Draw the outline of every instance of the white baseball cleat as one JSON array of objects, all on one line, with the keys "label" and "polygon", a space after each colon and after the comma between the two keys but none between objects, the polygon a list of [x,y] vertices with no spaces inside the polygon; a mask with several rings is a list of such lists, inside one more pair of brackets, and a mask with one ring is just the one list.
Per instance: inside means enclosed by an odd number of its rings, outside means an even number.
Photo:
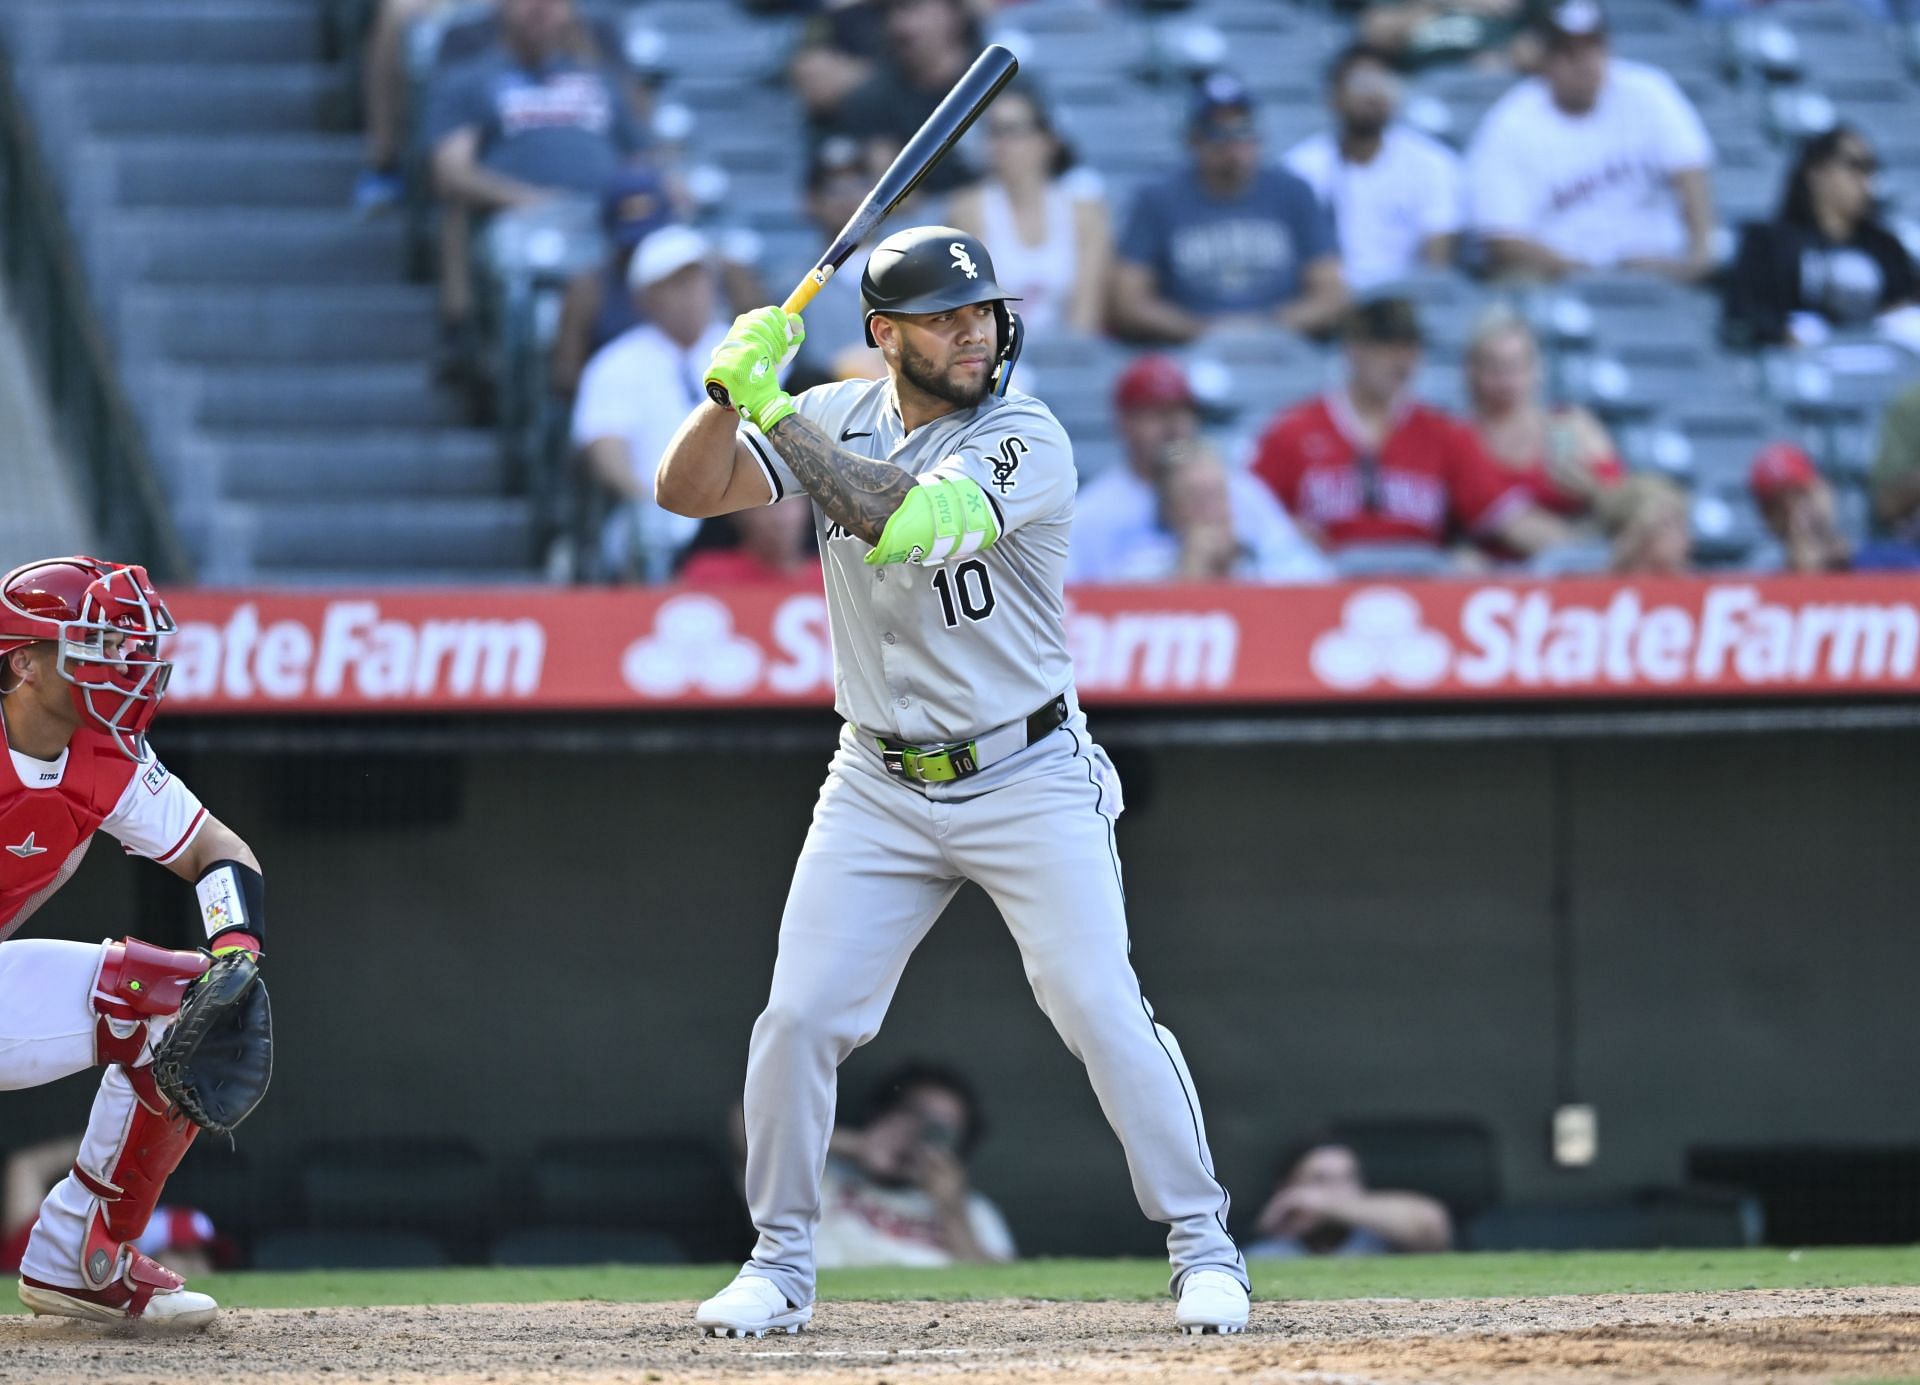
[{"label": "white baseball cleat", "polygon": [[718,1337],[763,1338],[769,1331],[796,1334],[812,1318],[812,1306],[793,1306],[772,1282],[762,1277],[742,1274],[720,1293],[701,1304],[696,1313],[696,1322],[706,1335]]},{"label": "white baseball cleat", "polygon": [[54,1285],[22,1276],[18,1291],[21,1302],[37,1316],[56,1316],[103,1323],[136,1323],[170,1329],[199,1329],[210,1325],[218,1315],[218,1305],[211,1296],[185,1289],[183,1278],[136,1251],[131,1254],[128,1266],[117,1281],[100,1291]]},{"label": "white baseball cleat", "polygon": [[1240,1333],[1246,1330],[1250,1309],[1250,1294],[1234,1277],[1223,1271],[1207,1269],[1191,1272],[1182,1283],[1176,1313],[1176,1323],[1181,1332],[1191,1335]]}]

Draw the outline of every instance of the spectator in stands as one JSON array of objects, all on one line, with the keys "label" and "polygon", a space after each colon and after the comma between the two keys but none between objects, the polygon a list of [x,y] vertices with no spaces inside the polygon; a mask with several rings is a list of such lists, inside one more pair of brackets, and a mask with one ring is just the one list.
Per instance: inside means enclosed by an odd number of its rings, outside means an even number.
[{"label": "spectator in stands", "polygon": [[[0,1158],[0,1274],[18,1274],[42,1201],[73,1165],[82,1141],[77,1133],[17,1149]],[[195,1208],[157,1206],[146,1229],[134,1244],[138,1250],[187,1278],[212,1274],[222,1243],[209,1216]]]},{"label": "spectator in stands", "polygon": [[[915,134],[983,46],[978,25],[964,0],[879,0],[885,23],[886,51],[867,76],[828,112],[822,122],[827,132],[844,134],[873,144],[884,165]],[[925,193],[945,194],[978,176],[957,150],[933,165],[920,186]]]},{"label": "spectator in stands", "polygon": [[582,376],[571,432],[591,480],[613,498],[616,506],[603,529],[601,558],[607,575],[657,581],[668,577],[677,554],[695,535],[701,521],[671,514],[654,504],[652,486],[657,463],[680,420],[706,396],[702,378],[712,352],[725,335],[716,317],[717,290],[708,241],[692,228],[672,224],[654,231],[637,248],[630,263],[630,289],[640,300],[643,322],[595,354]]},{"label": "spectator in stands", "polygon": [[598,198],[624,166],[643,153],[648,139],[629,99],[625,74],[574,13],[572,0],[500,0],[500,40],[480,55],[437,75],[430,93],[427,126],[436,189],[445,202],[442,219],[442,311],[449,323],[462,323],[470,316],[467,245],[472,217],[535,205],[559,193]]},{"label": "spectator in stands", "polygon": [[1623,472],[1613,443],[1603,424],[1584,406],[1548,406],[1542,399],[1538,341],[1524,317],[1507,307],[1495,307],[1482,316],[1469,338],[1465,363],[1473,430],[1483,450],[1507,471],[1541,508],[1571,520],[1588,515],[1606,489],[1618,482]]},{"label": "spectator in stands", "polygon": [[816,1260],[821,1269],[882,1265],[925,1266],[1008,1260],[1016,1255],[1013,1238],[998,1207],[971,1186],[966,1162],[981,1138],[984,1126],[972,1084],[954,1070],[913,1062],[888,1075],[876,1088],[864,1126],[835,1130],[822,1183],[821,1217],[815,1235]]},{"label": "spectator in stands", "polygon": [[1167,342],[1188,342],[1212,327],[1233,324],[1269,324],[1313,335],[1335,326],[1348,300],[1332,223],[1309,186],[1286,169],[1263,167],[1252,94],[1237,77],[1217,71],[1197,84],[1189,121],[1191,167],[1139,190],[1119,241],[1108,301],[1108,328],[1127,338]]},{"label": "spectator in stands", "polygon": [[1535,0],[1378,0],[1365,8],[1357,24],[1358,36],[1367,46],[1388,55],[1400,69],[1415,70],[1463,61],[1479,66],[1530,71],[1539,61],[1539,39],[1531,29],[1541,5]]},{"label": "spectator in stands", "polygon": [[1761,449],[1752,462],[1749,481],[1754,500],[1767,527],[1780,545],[1780,567],[1792,573],[1817,573],[1847,570],[1853,561],[1850,546],[1837,528],[1834,494],[1803,449],[1788,443],[1775,443]]},{"label": "spectator in stands", "polygon": [[1905,570],[1920,568],[1920,384],[1914,384],[1890,403],[1882,419],[1878,448],[1870,480],[1876,539],[1862,547],[1855,560],[1856,569]]},{"label": "spectator in stands", "polygon": [[1606,494],[1599,510],[1610,539],[1611,557],[1609,571],[1618,576],[1678,576],[1691,571],[1691,538],[1686,494],[1663,477],[1642,473],[1629,476]]},{"label": "spectator in stands", "polygon": [[788,65],[788,81],[812,121],[827,123],[839,106],[872,76],[877,60],[885,55],[886,39],[883,0],[833,0],[810,4],[803,0],[793,8],[812,11]]},{"label": "spectator in stands", "polygon": [[1017,84],[1002,92],[981,119],[988,141],[988,176],[976,185],[955,191],[948,203],[948,222],[979,237],[993,252],[997,282],[1021,299],[1019,311],[1028,331],[1038,336],[1066,330],[1088,335],[1101,330],[1112,250],[1112,227],[1099,175],[1077,164],[1073,150],[1055,128],[1044,103],[1033,87]]},{"label": "spectator in stands", "polygon": [[1470,429],[1408,395],[1423,345],[1416,309],[1406,298],[1386,297],[1363,301],[1348,313],[1342,332],[1347,377],[1342,384],[1281,414],[1261,436],[1253,469],[1310,537],[1331,553],[1361,545],[1394,545],[1435,551],[1456,540],[1470,539],[1527,557],[1569,539],[1563,522],[1533,502],[1526,487],[1486,454]]},{"label": "spectator in stands", "polygon": [[379,0],[364,46],[361,78],[363,115],[366,132],[366,166],[356,181],[354,195],[355,208],[364,216],[397,204],[405,191],[400,160],[407,140],[404,125],[408,80],[406,44],[410,29],[435,11],[450,8],[457,0]]},{"label": "spectator in stands", "polygon": [[[1068,556],[1070,579],[1091,582],[1162,580],[1180,576],[1206,552],[1227,569],[1216,574],[1273,582],[1311,582],[1330,577],[1330,566],[1316,548],[1305,540],[1265,487],[1241,470],[1220,468],[1217,459],[1197,448],[1199,429],[1197,405],[1185,372],[1171,356],[1145,355],[1133,362],[1115,384],[1114,405],[1126,462],[1085,484],[1076,499],[1073,539]],[[1188,460],[1199,469],[1175,481],[1170,475],[1177,457]]]},{"label": "spectator in stands", "polygon": [[1453,1233],[1450,1215],[1440,1202],[1424,1194],[1407,1191],[1377,1191],[1367,1188],[1359,1159],[1351,1148],[1328,1134],[1301,1141],[1284,1157],[1274,1191],[1256,1221],[1257,1237],[1244,1248],[1248,1257],[1291,1258],[1320,1255],[1348,1257],[1404,1252],[1433,1254],[1451,1248]]},{"label": "spectator in stands", "polygon": [[[806,336],[794,365],[790,389],[796,391],[820,383],[849,378],[876,378],[885,372],[884,361],[877,349],[866,345],[857,268],[830,278],[805,312]],[[846,136],[830,136],[815,144],[807,176],[806,209],[822,247],[831,241],[868,194],[878,173],[862,143]],[[898,225],[890,221],[871,238],[875,243]]]},{"label": "spectator in stands", "polygon": [[1327,69],[1327,88],[1335,128],[1303,140],[1286,154],[1284,164],[1312,187],[1331,214],[1347,283],[1356,293],[1371,290],[1420,268],[1451,265],[1464,217],[1462,171],[1458,157],[1446,145],[1394,121],[1400,99],[1400,80],[1382,52],[1356,45],[1341,51]]},{"label": "spectator in stands", "polygon": [[718,539],[710,546],[697,546],[687,557],[679,576],[684,583],[702,586],[729,586],[794,582],[810,575],[818,580],[819,565],[810,543],[813,534],[811,501],[804,497],[794,497],[766,506],[751,508],[704,521],[707,530],[715,531]]},{"label": "spectator in stands", "polygon": [[[679,218],[685,199],[676,187],[654,170],[637,167],[621,171],[602,197],[602,222],[611,249],[604,265],[577,276],[567,287],[550,361],[550,381],[557,396],[572,400],[588,359],[608,343],[640,323],[640,306],[628,286],[631,259],[639,243],[651,232]],[[755,263],[759,237],[750,234],[737,246],[738,236],[721,236],[715,244],[726,300],[736,312],[765,303],[769,297]]]},{"label": "spectator in stands", "polygon": [[1735,346],[1819,345],[1833,329],[1866,328],[1883,312],[1915,303],[1920,287],[1913,262],[1899,238],[1876,218],[1873,181],[1880,166],[1863,136],[1849,126],[1841,125],[1806,142],[1790,171],[1780,209],[1774,221],[1746,226],[1725,290],[1726,338]]},{"label": "spectator in stands", "polygon": [[1714,212],[1706,172],[1714,154],[1703,124],[1672,78],[1656,68],[1610,56],[1605,17],[1595,0],[1561,0],[1544,26],[1545,55],[1539,76],[1525,79],[1491,108],[1474,137],[1468,156],[1469,202],[1474,229],[1484,238],[1489,268],[1496,274],[1552,278],[1587,268],[1627,268],[1692,283],[1711,270]]}]

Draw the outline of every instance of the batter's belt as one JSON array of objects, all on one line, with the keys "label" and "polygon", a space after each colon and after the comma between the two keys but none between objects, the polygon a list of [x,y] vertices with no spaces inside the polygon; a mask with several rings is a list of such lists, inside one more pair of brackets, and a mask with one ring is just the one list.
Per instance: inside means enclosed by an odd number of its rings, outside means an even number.
[{"label": "batter's belt", "polygon": [[1071,714],[1069,698],[1063,693],[1023,719],[991,730],[972,740],[931,746],[914,746],[886,737],[868,734],[868,739],[878,748],[888,773],[920,783],[948,783],[970,777],[1042,739],[1065,723]]}]

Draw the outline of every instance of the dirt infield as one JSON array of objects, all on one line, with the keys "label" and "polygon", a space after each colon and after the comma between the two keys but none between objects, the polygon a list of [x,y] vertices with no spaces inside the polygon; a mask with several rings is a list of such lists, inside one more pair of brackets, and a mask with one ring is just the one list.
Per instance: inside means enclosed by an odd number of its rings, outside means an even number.
[{"label": "dirt infield", "polygon": [[973,1385],[1083,1381],[1130,1385],[1217,1385],[1222,1377],[1329,1385],[1421,1381],[1526,1385],[1567,1382],[1843,1381],[1920,1376],[1920,1288],[1433,1301],[1262,1302],[1256,1305],[1253,1330],[1241,1337],[1194,1339],[1175,1335],[1166,1304],[968,1303],[825,1304],[802,1336],[720,1342],[699,1338],[689,1324],[691,1304],[587,1304],[235,1311],[204,1335],[162,1337],[0,1317],[0,1385],[178,1384],[278,1385],[305,1380],[340,1385],[641,1383],[803,1377],[808,1385],[899,1385],[951,1379]]}]

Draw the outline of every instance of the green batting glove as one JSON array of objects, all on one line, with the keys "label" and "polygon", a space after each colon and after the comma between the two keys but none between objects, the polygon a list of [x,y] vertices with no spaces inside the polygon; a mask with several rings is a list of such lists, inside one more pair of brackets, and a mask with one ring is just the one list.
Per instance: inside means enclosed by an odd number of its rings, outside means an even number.
[{"label": "green batting glove", "polygon": [[705,376],[707,384],[722,387],[736,412],[765,432],[794,411],[792,400],[779,383],[778,372],[798,351],[806,333],[800,317],[770,306],[739,315],[734,321],[725,340],[715,349]]}]

